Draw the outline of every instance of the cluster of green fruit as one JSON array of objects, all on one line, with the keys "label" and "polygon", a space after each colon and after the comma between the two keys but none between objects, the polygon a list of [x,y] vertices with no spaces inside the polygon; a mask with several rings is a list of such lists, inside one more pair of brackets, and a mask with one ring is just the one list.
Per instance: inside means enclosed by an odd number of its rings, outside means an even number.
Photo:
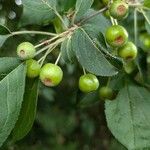
[{"label": "cluster of green fruit", "polygon": [[61,81],[63,76],[63,72],[61,68],[57,65],[50,63],[45,64],[43,67],[34,59],[33,59],[36,53],[36,49],[35,49],[34,45],[28,42],[22,42],[17,48],[17,52],[18,56],[23,60],[26,60],[27,68],[27,77],[31,78],[35,78],[39,76],[42,83],[47,86],[54,87],[52,86],[57,86]]},{"label": "cluster of green fruit", "polygon": [[[31,78],[35,78],[39,76],[42,83],[47,86],[51,87],[56,86],[60,83],[63,77],[63,72],[61,68],[57,65],[50,63],[48,63],[41,67],[41,65],[34,59],[33,59],[36,53],[36,49],[35,49],[34,45],[28,42],[22,42],[17,48],[17,54],[22,60],[26,60],[27,70],[27,77]],[[79,80],[79,88],[81,91],[86,93],[94,91],[98,89],[99,85],[99,81],[95,75],[88,73],[89,74],[82,75]],[[113,96],[113,90],[107,87],[103,87],[100,89],[100,93],[101,97],[111,99]]]},{"label": "cluster of green fruit", "polygon": [[[114,25],[110,27],[109,27],[106,32],[106,39],[108,44],[114,48],[117,48],[118,50],[118,55],[122,58],[126,60],[132,60],[136,58],[137,54],[137,49],[135,45],[132,42],[128,41],[128,33],[125,28],[119,25]],[[104,4],[107,4],[109,8],[108,11],[110,16],[114,19],[123,19],[127,16],[129,11],[129,7],[127,3],[123,0],[114,0],[110,5],[108,0],[103,0]]]},{"label": "cluster of green fruit", "polygon": [[[39,62],[34,59],[36,52],[35,46],[28,42],[24,42],[19,45],[17,49],[17,53],[20,58],[24,60],[26,60],[27,68],[27,76],[30,78],[34,78],[39,76],[42,83],[47,86],[51,87],[56,86],[60,83],[63,77],[63,72],[61,68],[57,65],[56,64],[48,63],[43,66],[39,64]],[[128,41],[128,33],[124,27],[117,24],[115,24],[108,28],[105,35],[107,43],[113,48],[117,49],[118,53],[118,57],[119,56],[125,60],[133,60],[136,58],[137,54],[137,48],[132,42]],[[86,93],[94,91],[98,89],[99,87],[99,82],[98,78],[94,75],[90,73],[85,74],[80,77],[79,82],[79,88],[82,92]],[[109,4],[109,12],[112,18],[115,19],[122,19],[127,16],[128,12],[128,4],[126,3],[122,0],[114,0],[113,3]],[[105,86],[100,88],[99,93],[101,98],[104,99],[113,99],[114,95],[114,91],[109,87]],[[108,5],[108,1],[106,1],[107,3]]]},{"label": "cluster of green fruit", "polygon": [[119,56],[124,59],[127,60],[134,60],[136,58],[137,54],[137,47],[130,41],[128,41],[128,33],[125,28],[119,25],[114,25],[110,27],[109,27],[106,32],[106,40],[108,44],[114,48],[117,48],[118,52],[118,56]]}]

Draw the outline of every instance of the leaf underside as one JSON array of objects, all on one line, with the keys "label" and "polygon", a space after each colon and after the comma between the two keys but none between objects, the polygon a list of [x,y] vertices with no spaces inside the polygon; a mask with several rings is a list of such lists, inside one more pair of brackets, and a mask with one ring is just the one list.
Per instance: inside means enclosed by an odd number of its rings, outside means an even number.
[{"label": "leaf underside", "polygon": [[88,71],[96,75],[101,76],[112,76],[117,74],[117,69],[110,64],[108,60],[107,60],[103,54],[95,45],[88,35],[84,30],[80,28],[76,31],[75,32],[72,37],[72,47],[80,64]]}]

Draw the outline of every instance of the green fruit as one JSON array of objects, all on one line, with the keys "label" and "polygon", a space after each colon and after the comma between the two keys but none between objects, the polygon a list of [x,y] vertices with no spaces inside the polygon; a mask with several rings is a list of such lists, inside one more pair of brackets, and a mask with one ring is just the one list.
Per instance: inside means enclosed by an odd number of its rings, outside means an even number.
[{"label": "green fruit", "polygon": [[141,35],[140,36],[140,40],[141,46],[145,52],[146,52],[150,51],[150,34],[146,33]]},{"label": "green fruit", "polygon": [[110,5],[109,11],[111,16],[116,19],[122,19],[126,17],[128,13],[129,9],[129,7],[127,3],[123,1],[118,0],[114,2]]},{"label": "green fruit", "polygon": [[58,66],[54,64],[50,63],[45,64],[41,69],[40,74],[40,79],[43,84],[50,87],[56,86],[61,82],[63,77],[63,73],[62,69]]},{"label": "green fruit", "polygon": [[30,59],[26,61],[27,67],[27,77],[32,78],[38,77],[40,72],[40,65],[36,60]]},{"label": "green fruit", "polygon": [[127,42],[124,46],[118,49],[118,55],[122,58],[126,60],[132,60],[136,58],[137,56],[138,50],[137,52],[137,47],[131,42]]},{"label": "green fruit", "polygon": [[129,74],[133,72],[135,68],[135,63],[132,61],[128,61],[130,62],[125,63],[124,68],[125,72]]},{"label": "green fruit", "polygon": [[87,75],[82,75],[79,80],[79,88],[81,91],[86,93],[91,92],[97,90],[99,86],[99,82],[96,76],[92,74],[85,74]]},{"label": "green fruit", "polygon": [[127,42],[128,38],[128,34],[125,28],[119,25],[114,25],[110,27],[109,27],[106,32],[106,40],[109,45],[113,47],[120,47],[122,46]]},{"label": "green fruit", "polygon": [[114,97],[114,93],[112,89],[110,87],[104,86],[105,87],[101,87],[99,91],[99,95],[101,99],[107,99],[112,100]]},{"label": "green fruit", "polygon": [[28,42],[24,42],[20,44],[17,48],[17,54],[20,58],[24,60],[33,58],[35,56],[36,50],[33,44],[32,44]]}]

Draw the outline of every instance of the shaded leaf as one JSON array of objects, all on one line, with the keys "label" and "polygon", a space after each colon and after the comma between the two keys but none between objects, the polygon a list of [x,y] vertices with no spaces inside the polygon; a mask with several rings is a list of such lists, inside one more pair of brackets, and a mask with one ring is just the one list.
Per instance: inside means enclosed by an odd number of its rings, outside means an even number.
[{"label": "shaded leaf", "polygon": [[26,68],[24,64],[21,64],[7,75],[7,76],[0,81],[0,120],[0,147],[7,138],[14,127],[19,115],[23,98],[25,83]]},{"label": "shaded leaf", "polygon": [[2,47],[5,42],[10,36],[10,34],[6,34],[8,35],[0,35],[0,47]]},{"label": "shaded leaf", "polygon": [[[97,15],[82,23],[82,25],[83,23],[82,28],[84,28],[85,31],[89,34],[91,38],[98,38],[100,32],[103,34],[105,34],[106,30],[109,26],[111,26],[110,20],[109,22],[108,19],[107,19],[101,14],[99,14]],[[97,12],[94,10],[90,9],[87,13],[83,18],[83,19],[86,18],[92,14],[94,14]]]},{"label": "shaded leaf", "polygon": [[1,24],[0,25],[0,35],[5,35],[10,34],[10,30],[5,26]]},{"label": "shaded leaf", "polygon": [[124,146],[130,150],[135,150],[150,149],[150,125],[149,127],[150,121],[150,111],[149,107],[150,105],[150,101],[149,96],[150,98],[150,92],[145,89],[145,88],[133,85],[128,85],[122,89],[119,93],[117,98],[113,101],[107,101],[105,107],[106,107],[105,111],[107,120],[108,126],[115,138],[119,140]]},{"label": "shaded leaf", "polygon": [[16,124],[14,129],[13,130],[13,134],[12,134],[14,142],[20,140],[26,136],[31,129],[35,119],[37,104],[38,90],[38,86],[39,80],[37,79],[27,79],[26,81],[26,85],[25,89],[24,98],[21,111],[19,117],[19,118]]},{"label": "shaded leaf", "polygon": [[103,76],[112,76],[118,73],[115,67],[113,67],[105,57],[103,53],[99,50],[88,35],[84,30],[80,29],[79,29],[73,34],[72,41],[72,46],[78,60],[83,67],[88,71],[96,75]]},{"label": "shaded leaf", "polygon": [[51,20],[54,16],[54,11],[52,11],[56,9],[57,1],[55,0],[37,0],[33,1],[29,0],[24,0],[22,1],[23,5],[23,14],[21,19],[21,23],[22,25],[35,24],[41,25],[42,24],[46,21],[51,21]]},{"label": "shaded leaf", "polygon": [[65,62],[73,62],[74,60],[75,55],[73,50],[72,47],[71,42],[71,38],[66,39],[64,42],[63,42],[61,46],[61,50],[62,58],[63,58]]},{"label": "shaded leaf", "polygon": [[18,66],[20,65],[20,60],[14,57],[4,57],[0,58],[0,80],[3,78],[9,73],[13,70]]},{"label": "shaded leaf", "polygon": [[94,1],[95,0],[78,0],[76,1],[75,14],[74,19],[75,21],[79,21],[82,17],[83,15],[84,17],[84,15],[91,7]]}]

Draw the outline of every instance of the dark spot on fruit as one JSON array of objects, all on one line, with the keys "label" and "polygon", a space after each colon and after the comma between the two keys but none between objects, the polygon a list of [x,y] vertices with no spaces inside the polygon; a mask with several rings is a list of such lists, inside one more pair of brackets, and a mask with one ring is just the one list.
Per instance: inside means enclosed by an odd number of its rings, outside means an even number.
[{"label": "dark spot on fruit", "polygon": [[25,55],[25,51],[24,50],[20,50],[20,55],[23,56]]},{"label": "dark spot on fruit", "polygon": [[53,86],[52,81],[49,79],[47,78],[43,80],[44,85],[49,86]]},{"label": "dark spot on fruit", "polygon": [[126,12],[126,7],[123,5],[121,5],[117,7],[117,11],[119,15],[124,15]]},{"label": "dark spot on fruit", "polygon": [[123,44],[124,40],[122,36],[118,36],[115,40],[115,42],[117,45],[120,44],[118,45]]},{"label": "dark spot on fruit", "polygon": [[133,59],[133,56],[127,56],[126,59],[127,60],[129,61]]}]

